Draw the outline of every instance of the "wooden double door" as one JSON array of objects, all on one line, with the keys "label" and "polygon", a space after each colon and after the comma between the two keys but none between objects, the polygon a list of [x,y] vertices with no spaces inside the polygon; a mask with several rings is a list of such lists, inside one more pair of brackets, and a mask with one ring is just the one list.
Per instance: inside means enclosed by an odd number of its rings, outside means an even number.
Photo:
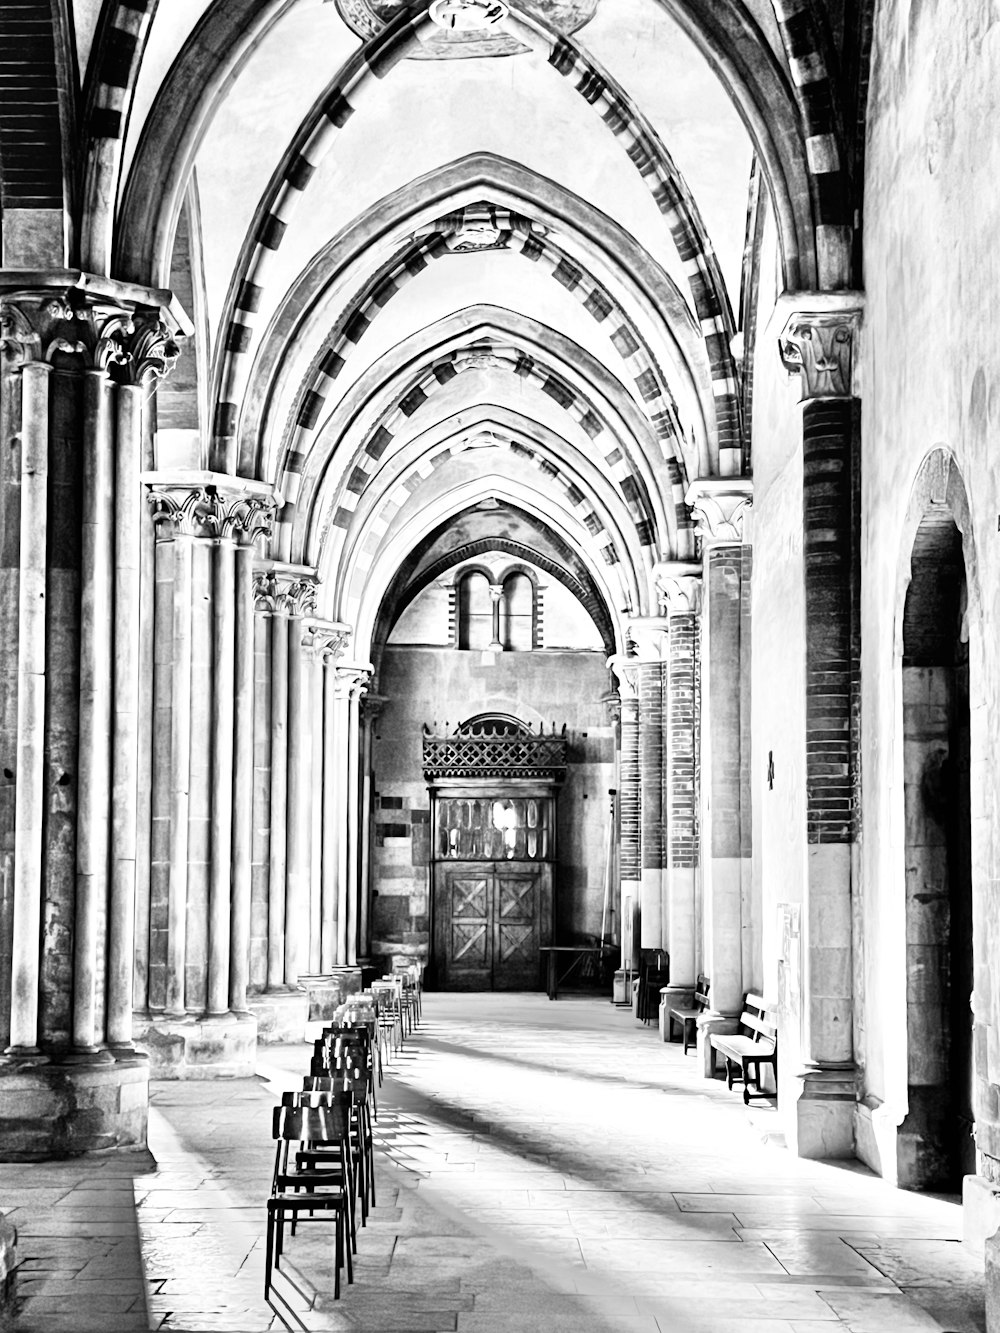
[{"label": "wooden double door", "polygon": [[540,861],[441,861],[435,865],[434,906],[434,955],[438,986],[448,990],[535,990],[541,987],[540,947],[551,943],[552,899],[552,866]]}]

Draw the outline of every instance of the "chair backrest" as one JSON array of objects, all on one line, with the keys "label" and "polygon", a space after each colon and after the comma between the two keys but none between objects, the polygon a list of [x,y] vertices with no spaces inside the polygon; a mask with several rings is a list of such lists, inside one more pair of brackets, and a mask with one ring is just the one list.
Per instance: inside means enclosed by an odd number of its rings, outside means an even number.
[{"label": "chair backrest", "polygon": [[704,974],[699,974],[697,978],[696,989],[694,995],[694,1003],[697,1008],[704,1009],[708,1007],[709,1002],[710,982],[708,977]]},{"label": "chair backrest", "polygon": [[751,1036],[755,1042],[771,1045],[776,1041],[777,1031],[777,1016],[774,1010],[768,1007],[763,997],[747,992],[744,1002],[744,1010],[740,1018],[740,1024],[746,1031],[746,1035]]},{"label": "chair backrest", "polygon": [[303,1090],[321,1092],[338,1092],[347,1091],[353,1094],[356,1101],[364,1101],[367,1097],[369,1081],[367,1071],[356,1070],[332,1075],[308,1076],[303,1077]]},{"label": "chair backrest", "polygon": [[289,1106],[282,1105],[273,1108],[272,1137],[279,1140],[318,1142],[337,1142],[349,1136],[349,1119],[344,1107],[331,1105],[305,1106],[301,1105]]},{"label": "chair backrest", "polygon": [[[305,1088],[301,1091],[288,1090],[282,1093],[281,1105],[313,1107],[322,1106],[338,1106],[351,1109],[355,1097],[351,1088],[342,1083],[339,1087],[332,1086],[324,1089]],[[338,1081],[327,1079],[331,1085]],[[311,1083],[317,1081],[310,1078]]]}]

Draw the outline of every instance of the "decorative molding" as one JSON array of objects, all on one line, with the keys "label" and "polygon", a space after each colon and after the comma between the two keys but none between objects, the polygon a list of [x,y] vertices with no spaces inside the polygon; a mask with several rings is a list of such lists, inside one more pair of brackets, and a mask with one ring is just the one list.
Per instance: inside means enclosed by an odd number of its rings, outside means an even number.
[{"label": "decorative molding", "polygon": [[342,658],[353,633],[353,628],[345,623],[307,619],[304,629],[303,643],[312,648],[315,658],[325,664],[335,663]]},{"label": "decorative molding", "polygon": [[622,704],[629,702],[637,702],[639,693],[639,675],[641,663],[637,657],[630,657],[625,654],[615,654],[607,659],[607,667],[614,675],[618,681],[618,693]]},{"label": "decorative molding", "polygon": [[172,524],[173,535],[231,540],[243,545],[254,545],[270,538],[277,502],[271,494],[248,494],[241,489],[234,494],[213,485],[192,485],[180,480],[150,482],[149,478],[156,474],[146,474],[144,479],[149,487],[147,498],[154,524]]},{"label": "decorative molding", "polygon": [[164,541],[180,536],[195,538],[216,536],[214,519],[215,499],[205,488],[175,486],[155,486],[147,493],[147,501],[152,519],[157,528],[157,535]]},{"label": "decorative molding", "polygon": [[653,579],[658,599],[660,614],[667,617],[683,614],[700,614],[702,601],[702,566],[697,564],[671,561],[657,563],[653,569]]},{"label": "decorative molding", "polygon": [[799,375],[802,401],[820,398],[845,398],[854,395],[855,348],[862,320],[863,298],[859,292],[787,297],[784,304],[792,306],[778,339],[779,353],[782,362],[789,375]]},{"label": "decorative molding", "polygon": [[87,289],[86,275],[69,274],[79,282],[8,290],[0,299],[0,342],[9,361],[22,364],[28,361],[44,361],[67,370],[95,369],[109,373],[118,383],[142,385],[167,375],[182,351],[178,340],[187,332],[175,314],[162,305],[146,305],[142,299],[155,295],[140,288],[132,297],[121,283],[121,293]]},{"label": "decorative molding", "polygon": [[751,536],[750,521],[753,499],[753,479],[744,478],[706,478],[697,480],[690,485],[684,498],[692,514],[697,534],[704,544],[731,545],[749,544]]},{"label": "decorative molding", "polygon": [[[428,12],[432,23],[423,27],[409,56],[416,59],[440,59],[503,56],[526,52],[529,48],[514,34],[503,30],[508,5],[494,0],[436,0]],[[371,40],[406,9],[406,0],[336,0],[337,9],[347,26],[365,41]],[[568,35],[589,22],[601,0],[531,0],[519,7],[541,19],[548,26]]]},{"label": "decorative molding", "polygon": [[664,661],[669,637],[669,620],[663,617],[632,617],[627,623],[626,629],[629,640],[635,649],[635,659],[640,665]]}]

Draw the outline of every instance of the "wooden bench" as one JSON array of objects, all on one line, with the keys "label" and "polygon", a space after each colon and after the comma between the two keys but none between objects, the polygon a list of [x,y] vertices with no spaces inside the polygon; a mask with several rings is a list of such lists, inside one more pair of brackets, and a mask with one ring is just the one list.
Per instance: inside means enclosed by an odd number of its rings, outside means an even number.
[{"label": "wooden bench", "polygon": [[696,1019],[709,1005],[709,979],[703,974],[698,974],[696,985],[691,1008],[669,1007],[667,1017],[667,1039],[672,1042],[674,1023],[680,1024],[683,1042],[683,1054],[687,1053],[689,1047],[696,1045]]},{"label": "wooden bench", "polygon": [[755,1096],[768,1096],[760,1088],[760,1071],[762,1065],[769,1065],[777,1077],[777,1017],[775,1011],[767,1007],[762,997],[748,993],[745,997],[744,1008],[740,1018],[740,1030],[737,1034],[715,1033],[710,1034],[711,1072],[714,1076],[715,1051],[724,1056],[727,1064],[727,1086],[731,1090],[736,1079],[743,1082],[743,1101],[749,1105],[751,1081],[756,1087]]}]

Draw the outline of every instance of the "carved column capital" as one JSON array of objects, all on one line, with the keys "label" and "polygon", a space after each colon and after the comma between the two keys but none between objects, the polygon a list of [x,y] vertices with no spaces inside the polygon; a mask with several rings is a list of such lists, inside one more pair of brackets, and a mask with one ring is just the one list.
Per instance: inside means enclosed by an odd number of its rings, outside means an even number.
[{"label": "carved column capital", "polygon": [[0,299],[0,344],[7,362],[16,366],[31,362],[45,362],[51,364],[58,353],[67,352],[72,355],[85,354],[86,346],[76,325],[76,316],[64,293],[49,288],[11,292]]},{"label": "carved column capital", "polygon": [[351,701],[358,700],[365,691],[375,668],[370,664],[348,663],[338,663],[335,667],[335,687],[338,695]]},{"label": "carved column capital", "polygon": [[159,537],[166,540],[176,537],[206,538],[216,535],[215,512],[216,499],[204,487],[163,484],[158,484],[151,487],[147,494],[147,503]]},{"label": "carved column capital", "polygon": [[341,659],[345,653],[353,631],[351,626],[343,623],[323,620],[310,619],[306,622],[303,642],[311,647],[316,658],[325,664],[331,664]]},{"label": "carved column capital", "polygon": [[625,654],[616,654],[608,658],[607,663],[608,669],[612,671],[619,683],[618,688],[619,697],[622,704],[637,702],[639,690],[639,675],[641,663],[637,657],[630,657]]},{"label": "carved column capital", "polygon": [[669,619],[659,617],[631,617],[627,623],[627,635],[635,649],[636,659],[640,665],[662,662],[665,658],[669,634]]},{"label": "carved column capital", "polygon": [[842,398],[852,396],[856,346],[862,318],[863,298],[859,292],[795,296],[796,307],[788,315],[778,340],[780,359],[788,372],[800,376],[801,401],[819,398]]},{"label": "carved column capital", "polygon": [[705,478],[694,481],[687,490],[685,499],[695,521],[697,534],[704,544],[725,545],[749,544],[751,533],[750,521],[753,499],[753,482],[749,477],[732,478]]},{"label": "carved column capital", "polygon": [[672,561],[656,563],[652,571],[661,615],[668,617],[681,614],[699,614],[701,609],[702,587],[702,565],[692,563]]},{"label": "carved column capital", "polygon": [[118,383],[142,385],[167,374],[181,353],[180,341],[187,331],[175,310],[171,310],[169,293],[130,287],[76,272],[52,273],[52,284],[22,289],[9,288],[0,298],[0,343],[9,362],[43,361],[63,369],[107,371]]}]

